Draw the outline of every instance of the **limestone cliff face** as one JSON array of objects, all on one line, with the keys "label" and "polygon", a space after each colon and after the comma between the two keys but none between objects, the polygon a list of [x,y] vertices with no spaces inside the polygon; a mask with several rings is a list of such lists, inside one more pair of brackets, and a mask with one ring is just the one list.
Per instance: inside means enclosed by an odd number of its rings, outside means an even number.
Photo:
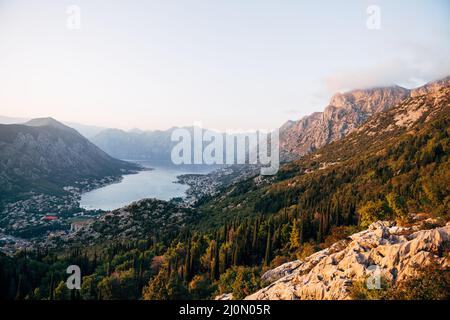
[{"label": "limestone cliff face", "polygon": [[287,263],[265,273],[262,279],[272,284],[245,298],[251,300],[259,300],[324,299],[348,299],[350,289],[355,281],[364,281],[376,271],[392,285],[407,278],[417,274],[419,267],[424,266],[434,260],[444,268],[450,267],[450,260],[442,253],[450,247],[450,222],[444,226],[423,230],[424,226],[429,225],[430,219],[416,223],[410,227],[401,227],[390,221],[379,221],[373,224],[366,230],[353,235],[348,238],[310,256],[303,261],[299,260]]},{"label": "limestone cliff face", "polygon": [[280,147],[283,152],[297,155],[297,156],[306,154],[332,142],[340,139],[364,123],[374,114],[385,111],[389,109],[411,97],[414,97],[439,91],[442,87],[448,87],[450,82],[450,77],[441,80],[432,82],[422,87],[410,90],[397,86],[390,87],[355,90],[345,93],[338,93],[332,97],[329,104],[323,112],[316,112],[297,121],[289,121],[280,128]]}]

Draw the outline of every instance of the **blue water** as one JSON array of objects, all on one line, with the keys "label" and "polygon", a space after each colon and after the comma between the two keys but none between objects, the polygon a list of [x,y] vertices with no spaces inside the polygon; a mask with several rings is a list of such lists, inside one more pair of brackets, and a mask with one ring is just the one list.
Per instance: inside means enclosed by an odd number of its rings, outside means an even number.
[{"label": "blue water", "polygon": [[169,200],[176,197],[183,197],[189,186],[181,184],[175,182],[179,175],[192,173],[205,174],[213,170],[207,168],[195,169],[172,167],[156,167],[144,162],[138,162],[142,165],[154,169],[149,171],[140,171],[138,174],[124,175],[122,181],[99,188],[88,192],[81,195],[80,207],[87,209],[113,210],[127,205],[134,201],[146,198],[155,198],[163,200]]}]

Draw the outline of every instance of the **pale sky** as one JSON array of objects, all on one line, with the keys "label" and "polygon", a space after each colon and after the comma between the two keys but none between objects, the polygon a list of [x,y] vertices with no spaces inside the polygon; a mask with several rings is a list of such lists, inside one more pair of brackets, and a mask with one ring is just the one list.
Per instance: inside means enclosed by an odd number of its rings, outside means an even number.
[{"label": "pale sky", "polygon": [[[51,116],[60,120],[117,128],[166,129],[173,126],[191,125],[199,121],[206,127],[219,130],[266,129],[278,127],[289,119],[295,120],[314,111],[322,111],[334,92],[357,88],[395,84],[412,87],[450,74],[450,1],[391,0],[317,1],[259,0],[129,0],[125,1],[97,0],[50,1],[0,0],[0,116],[33,117]],[[371,30],[366,27],[368,5],[378,5],[381,10],[380,30]],[[68,14],[66,8],[76,4],[81,10],[81,30],[72,30],[67,27]]]}]

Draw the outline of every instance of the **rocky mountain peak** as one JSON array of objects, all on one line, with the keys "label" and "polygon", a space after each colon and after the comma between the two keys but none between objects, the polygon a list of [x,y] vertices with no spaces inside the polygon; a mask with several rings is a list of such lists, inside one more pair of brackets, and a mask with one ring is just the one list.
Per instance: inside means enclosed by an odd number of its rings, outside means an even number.
[{"label": "rocky mountain peak", "polygon": [[411,90],[411,97],[422,96],[420,95],[431,94],[436,94],[442,89],[450,86],[450,76],[447,77],[436,81],[434,81],[429,83],[421,87]]},{"label": "rocky mountain peak", "polygon": [[67,126],[51,117],[44,117],[42,118],[35,118],[30,120],[25,123],[24,124],[24,125],[34,127],[45,127],[45,126],[73,132],[77,131],[73,129],[72,128]]},{"label": "rocky mountain peak", "polygon": [[411,92],[407,89],[397,86],[393,86],[391,87],[385,87],[353,90],[348,92],[335,94],[331,99],[329,106],[330,107],[353,109],[362,110],[360,111],[371,113],[383,111],[394,104],[396,104],[408,97]]},{"label": "rocky mountain peak", "polygon": [[450,76],[444,79],[432,82],[419,88],[411,90],[398,86],[381,87],[364,89],[358,89],[343,93],[337,93],[331,98],[330,102],[323,112],[317,112],[303,118],[293,123],[292,121],[282,126],[280,130],[280,146],[283,152],[300,156],[310,152],[332,142],[340,139],[366,122],[368,118],[377,113],[386,111],[404,101],[408,98],[435,92],[437,95],[441,88],[450,86]]}]

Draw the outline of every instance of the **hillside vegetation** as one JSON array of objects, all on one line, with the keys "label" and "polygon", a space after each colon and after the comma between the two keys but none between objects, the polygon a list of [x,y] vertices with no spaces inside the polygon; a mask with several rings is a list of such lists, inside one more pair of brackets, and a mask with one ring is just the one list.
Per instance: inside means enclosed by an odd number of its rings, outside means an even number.
[{"label": "hillside vegetation", "polygon": [[[450,182],[449,154],[450,144],[450,87],[444,86],[407,99],[385,112],[376,114],[365,124],[344,138],[281,168],[275,177],[255,177],[226,188],[217,196],[203,199],[193,212],[183,211],[178,225],[171,224],[168,233],[162,223],[157,238],[152,233],[140,239],[118,240],[110,245],[101,245],[102,238],[114,239],[114,229],[107,226],[96,228],[102,235],[89,249],[77,250],[58,255],[49,252],[23,253],[16,257],[2,257],[0,261],[3,272],[0,281],[1,295],[8,298],[59,299],[79,298],[88,299],[175,299],[186,298],[209,299],[218,294],[233,292],[233,298],[242,298],[254,292],[265,284],[260,277],[261,272],[298,258],[304,258],[340,240],[378,220],[395,219],[399,225],[408,225],[410,213],[426,212],[442,225],[449,220]],[[76,297],[70,296],[63,283],[65,265],[79,263],[84,273],[83,287]],[[136,215],[132,212],[146,207],[145,201],[138,206],[127,208],[135,218],[142,216],[142,212]],[[117,221],[113,216],[104,222]],[[175,207],[174,212],[181,211]]]}]

